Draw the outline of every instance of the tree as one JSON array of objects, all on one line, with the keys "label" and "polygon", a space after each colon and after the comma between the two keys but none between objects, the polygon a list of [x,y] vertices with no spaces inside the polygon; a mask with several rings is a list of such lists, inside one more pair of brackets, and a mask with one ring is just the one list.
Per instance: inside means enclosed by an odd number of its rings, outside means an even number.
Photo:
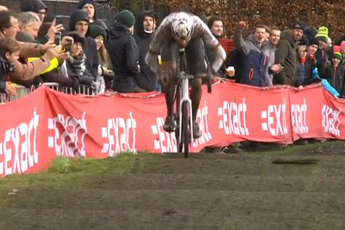
[{"label": "tree", "polygon": [[250,28],[253,28],[256,23],[264,24],[268,26],[277,26],[283,30],[291,27],[295,20],[301,20],[305,22],[310,26],[317,28],[320,26],[327,26],[330,32],[329,36],[333,38],[345,32],[345,21],[340,17],[345,14],[344,2],[341,0],[317,0],[311,1],[289,0],[208,0],[161,0],[161,4],[169,7],[170,11],[179,11],[181,10],[188,11],[199,16],[205,20],[212,15],[217,15],[223,18],[225,25],[225,32],[228,37],[232,36],[237,23],[242,20],[246,21]]}]

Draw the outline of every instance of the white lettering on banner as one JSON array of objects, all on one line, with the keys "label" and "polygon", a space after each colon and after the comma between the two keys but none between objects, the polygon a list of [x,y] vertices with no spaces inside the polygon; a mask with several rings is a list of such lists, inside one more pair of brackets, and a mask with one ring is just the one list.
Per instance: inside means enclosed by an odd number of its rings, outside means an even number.
[{"label": "white lettering on banner", "polygon": [[48,118],[48,129],[54,131],[55,135],[48,137],[48,148],[54,148],[57,155],[62,155],[70,157],[85,157],[86,152],[85,147],[84,139],[87,134],[87,127],[85,117],[86,112],[84,112],[81,119],[77,120],[75,117],[67,116],[61,114],[57,114],[56,118]]},{"label": "white lettering on banner", "polygon": [[341,109],[335,110],[324,104],[321,112],[322,114],[322,123],[323,131],[327,133],[332,134],[336,136],[340,136],[340,132],[339,127],[341,123],[339,118],[340,112],[341,114]]},{"label": "white lettering on banner", "polygon": [[208,143],[212,138],[210,131],[209,133],[208,120],[208,109],[207,104],[205,99],[204,104],[204,106],[200,108],[200,105],[197,113],[197,122],[199,119],[199,127],[201,132],[201,136],[197,140],[193,142],[193,147],[197,147],[198,145],[202,145]]},{"label": "white lettering on banner", "polygon": [[262,124],[262,130],[265,131],[269,131],[272,136],[285,135],[289,132],[288,131],[286,123],[286,103],[285,98],[283,104],[275,105],[269,105],[267,111],[261,111],[261,118],[265,120]]},{"label": "white lettering on banner", "polygon": [[37,164],[39,160],[38,156],[37,147],[37,130],[39,122],[39,116],[36,112],[36,109],[34,109],[33,116],[28,123],[20,123],[17,127],[9,129],[5,131],[4,138],[2,142],[0,142],[0,159],[4,160],[0,161],[0,175],[4,174],[8,175],[16,173],[23,173]]},{"label": "white lettering on banner", "polygon": [[[114,156],[118,153],[125,151],[130,151],[136,153],[135,143],[136,139],[136,121],[133,117],[131,112],[129,112],[129,118],[126,119],[122,118],[114,118],[108,119],[107,127],[101,127],[102,138],[108,138],[108,142],[103,144],[102,153],[106,153],[110,156]],[[128,140],[132,137],[132,143]]]},{"label": "white lettering on banner", "polygon": [[154,149],[157,150],[161,150],[162,153],[171,152],[177,152],[177,143],[175,135],[175,132],[168,133],[164,131],[163,127],[164,123],[164,119],[162,117],[158,117],[156,120],[156,125],[152,125],[151,128],[153,135],[158,136],[158,137],[154,139]]},{"label": "white lettering on banner", "polygon": [[304,134],[308,133],[308,127],[306,123],[307,105],[305,100],[303,100],[303,104],[295,104],[291,105],[291,115],[293,131],[297,134]]},{"label": "white lettering on banner", "polygon": [[230,134],[234,134],[244,136],[249,136],[249,131],[246,125],[246,118],[247,106],[245,100],[245,98],[242,99],[244,100],[240,103],[224,101],[222,107],[218,108],[218,116],[221,116],[222,118],[219,122],[219,129],[223,129],[224,127],[225,134],[229,135]]}]

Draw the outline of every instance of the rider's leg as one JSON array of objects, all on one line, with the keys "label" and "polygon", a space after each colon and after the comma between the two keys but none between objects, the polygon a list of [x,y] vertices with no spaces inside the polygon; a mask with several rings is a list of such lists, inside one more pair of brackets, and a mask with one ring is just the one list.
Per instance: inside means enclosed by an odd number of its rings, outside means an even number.
[{"label": "rider's leg", "polygon": [[194,126],[193,127],[193,134],[194,138],[198,138],[202,135],[199,127],[196,121],[196,117],[201,98],[202,94],[201,86],[202,84],[202,79],[201,77],[206,75],[207,71],[205,59],[205,52],[204,45],[201,39],[191,39],[185,50],[186,52],[187,65],[187,69],[190,74],[194,75],[194,78],[191,83],[192,87],[191,97],[192,103],[192,117]]},{"label": "rider's leg", "polygon": [[175,130],[175,123],[173,114],[174,110],[174,102],[173,104],[175,87],[176,69],[176,58],[178,54],[179,50],[178,45],[172,40],[170,41],[166,41],[161,50],[161,57],[162,63],[161,70],[159,74],[160,81],[164,92],[167,110],[167,116],[163,128],[167,132],[171,132]]},{"label": "rider's leg", "polygon": [[202,94],[202,90],[201,88],[202,82],[202,78],[198,77],[197,77],[192,80],[191,85],[192,90],[191,92],[192,110],[192,118],[194,126],[193,127],[193,134],[194,138],[198,138],[201,136],[201,132],[199,127],[196,121],[197,112],[198,110]]}]

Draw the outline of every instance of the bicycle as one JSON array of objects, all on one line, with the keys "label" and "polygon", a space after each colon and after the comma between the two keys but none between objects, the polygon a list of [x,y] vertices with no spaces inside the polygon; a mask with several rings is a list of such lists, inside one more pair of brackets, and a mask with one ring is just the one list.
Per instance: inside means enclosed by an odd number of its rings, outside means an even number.
[{"label": "bicycle", "polygon": [[[189,80],[195,77],[186,73],[185,53],[185,48],[180,48],[178,65],[177,66],[178,79],[177,86],[175,92],[175,99],[174,97],[175,109],[174,117],[176,124],[175,135],[177,142],[178,153],[182,153],[182,149],[184,154],[184,158],[188,158],[189,152],[189,146],[193,139],[193,132],[192,109],[192,105],[191,100],[189,96]],[[189,117],[189,123],[188,120],[188,115]]]}]

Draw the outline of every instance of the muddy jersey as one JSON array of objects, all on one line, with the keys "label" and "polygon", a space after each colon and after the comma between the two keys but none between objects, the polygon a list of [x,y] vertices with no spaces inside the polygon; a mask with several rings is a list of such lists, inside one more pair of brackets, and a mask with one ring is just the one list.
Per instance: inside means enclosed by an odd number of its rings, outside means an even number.
[{"label": "muddy jersey", "polygon": [[[153,41],[151,42],[149,50],[153,53],[158,54],[160,53],[161,48],[166,40],[173,38],[173,36],[171,30],[171,25],[173,21],[177,20],[177,17],[178,19],[180,13],[172,13],[166,17],[162,22],[158,28],[156,32],[156,34]],[[211,48],[217,47],[219,45],[219,41],[215,38],[206,24],[198,17],[194,15],[190,14],[190,17],[193,24],[193,29],[192,33],[191,38],[201,38],[206,47],[207,46]]]}]

